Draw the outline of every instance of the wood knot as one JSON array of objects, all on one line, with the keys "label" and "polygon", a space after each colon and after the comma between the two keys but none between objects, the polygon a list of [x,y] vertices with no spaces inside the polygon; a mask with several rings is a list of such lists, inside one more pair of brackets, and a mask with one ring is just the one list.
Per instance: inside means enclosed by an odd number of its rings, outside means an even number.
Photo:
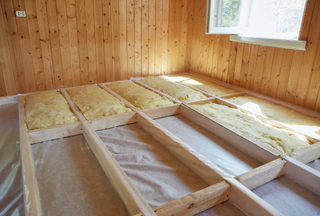
[{"label": "wood knot", "polygon": [[194,203],[193,203],[187,208],[190,209],[194,206]]}]

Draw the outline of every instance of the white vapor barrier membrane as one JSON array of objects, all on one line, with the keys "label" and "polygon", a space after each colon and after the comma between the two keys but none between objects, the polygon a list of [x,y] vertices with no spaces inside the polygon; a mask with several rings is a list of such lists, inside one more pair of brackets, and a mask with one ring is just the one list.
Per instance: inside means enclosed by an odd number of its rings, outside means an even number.
[{"label": "white vapor barrier membrane", "polygon": [[102,130],[96,132],[107,148],[136,187],[152,208],[154,208],[202,189],[208,187],[209,185],[171,153],[141,127],[138,123]]},{"label": "white vapor barrier membrane", "polygon": [[88,146],[83,135],[79,135],[31,145],[34,158],[36,178],[38,182],[43,215],[102,215],[107,216],[120,215],[129,215],[125,206],[120,197],[104,172],[95,156]]},{"label": "white vapor barrier membrane", "polygon": [[253,190],[252,191],[275,208],[283,214],[292,216],[313,215],[320,215],[320,196],[316,194],[284,175]]},{"label": "white vapor barrier membrane", "polygon": [[20,153],[20,146],[15,142],[19,141],[19,125],[17,104],[9,104],[5,105],[0,105],[0,215],[14,215],[12,216],[24,215],[23,189],[21,164]]},{"label": "white vapor barrier membrane", "polygon": [[212,133],[204,128],[189,120],[181,115],[172,116],[156,119],[155,121],[161,125],[183,141],[191,147],[197,151],[209,160],[215,164],[225,172],[233,177],[240,175],[262,165],[262,163],[241,151],[227,142],[216,136]]},{"label": "white vapor barrier membrane", "polygon": [[316,170],[320,172],[320,159],[319,158],[315,160],[308,163],[307,165]]}]

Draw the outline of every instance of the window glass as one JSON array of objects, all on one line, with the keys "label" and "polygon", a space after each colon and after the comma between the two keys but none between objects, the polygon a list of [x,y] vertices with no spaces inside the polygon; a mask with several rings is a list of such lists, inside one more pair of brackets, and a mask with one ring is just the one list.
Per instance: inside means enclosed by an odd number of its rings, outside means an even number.
[{"label": "window glass", "polygon": [[221,13],[222,17],[220,27],[240,27],[240,17],[242,6],[243,1],[239,0],[225,0],[223,1],[222,2],[222,8]]},{"label": "window glass", "polygon": [[270,38],[293,39],[298,39],[303,14],[306,0],[211,0],[211,10],[214,15],[214,20],[212,29],[218,27],[218,29],[237,28],[239,33],[244,36]]}]

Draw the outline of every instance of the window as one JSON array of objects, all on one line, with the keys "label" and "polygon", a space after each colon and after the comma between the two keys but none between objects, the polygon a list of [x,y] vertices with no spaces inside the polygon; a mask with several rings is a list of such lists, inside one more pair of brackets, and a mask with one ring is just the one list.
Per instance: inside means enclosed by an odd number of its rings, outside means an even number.
[{"label": "window", "polygon": [[238,34],[230,36],[231,40],[239,42],[251,43],[285,48],[305,50],[305,42],[298,40],[306,0],[207,0],[207,11],[206,34]]}]

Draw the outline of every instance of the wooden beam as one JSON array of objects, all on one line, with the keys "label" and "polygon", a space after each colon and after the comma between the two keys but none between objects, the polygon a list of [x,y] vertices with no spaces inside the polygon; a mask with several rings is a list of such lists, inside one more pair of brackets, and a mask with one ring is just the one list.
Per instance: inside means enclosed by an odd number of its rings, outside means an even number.
[{"label": "wooden beam", "polygon": [[[203,189],[181,198],[165,204],[161,206],[157,207],[153,209],[157,216],[168,216],[172,215],[179,216],[187,216],[196,214],[205,210],[221,203],[228,200],[228,197],[230,189],[230,185],[224,181],[220,182]],[[144,216],[140,213],[134,216]]]},{"label": "wooden beam", "polygon": [[134,123],[136,122],[136,112],[132,112],[130,113],[126,113],[108,116],[108,117],[101,118],[90,121],[89,122],[92,127],[95,130],[99,130],[114,127],[118,126],[123,125]]},{"label": "wooden beam", "polygon": [[30,144],[51,140],[75,135],[82,134],[82,126],[80,122],[73,122],[75,123],[71,123],[60,125],[56,125],[51,127],[38,129],[30,130],[28,130],[28,136]]},{"label": "wooden beam", "polygon": [[[223,171],[207,159],[187,145],[168,131],[148,117],[143,113],[139,112],[137,115],[137,120],[140,125],[149,133],[153,136],[165,147],[196,173],[205,181],[210,184],[215,184],[219,181],[224,180],[231,184],[230,199],[232,196],[232,201],[242,210],[249,215],[283,215],[275,209],[240,183],[233,178],[224,173]],[[185,106],[181,106],[182,109]]]},{"label": "wooden beam", "polygon": [[320,142],[314,144],[309,146],[302,149],[300,149],[290,154],[289,156],[305,164],[310,162],[318,158],[320,158]]},{"label": "wooden beam", "polygon": [[[136,116],[135,112],[131,113],[125,113],[107,116],[108,117],[99,118],[91,120],[89,120],[90,125],[91,125],[94,130],[99,130],[113,127],[117,126],[124,125],[137,122],[136,121]],[[96,85],[102,88],[103,85],[99,84],[90,84],[92,85]],[[76,87],[72,87],[68,88],[64,88],[64,90],[75,88],[78,88]]]},{"label": "wooden beam", "polygon": [[0,97],[0,105],[9,104],[13,103],[17,103],[17,102],[14,98],[16,97],[14,96],[9,96],[5,97]]},{"label": "wooden beam", "polygon": [[285,171],[285,167],[286,161],[283,159],[280,159],[280,158],[263,165],[243,174],[236,177],[234,178],[249,189],[252,190],[270,181],[283,175]]},{"label": "wooden beam", "polygon": [[136,214],[140,212],[146,215],[156,215],[153,211],[122,169],[105,146],[104,145],[88,122],[77,107],[73,102],[70,97],[64,89],[62,89],[61,92],[65,97],[74,113],[77,115],[83,126],[83,134],[87,142],[94,153],[100,164],[107,175],[111,181],[131,214]]},{"label": "wooden beam", "polygon": [[227,128],[216,122],[204,115],[199,113],[191,108],[190,108],[188,104],[184,104],[181,107],[181,115],[192,121],[205,128],[214,134],[218,136],[227,141],[241,150],[252,157],[263,163],[267,163],[275,159],[280,156],[279,152],[267,145],[263,143],[256,144],[258,142],[253,142]]},{"label": "wooden beam", "polygon": [[278,216],[283,215],[276,209],[268,203],[258,196],[251,191],[239,182],[233,178],[229,178],[231,179],[225,179],[231,186],[229,200],[239,208],[247,215],[271,216],[273,216],[277,215]]},{"label": "wooden beam", "polygon": [[42,215],[40,199],[39,190],[37,182],[35,175],[34,165],[34,161],[29,141],[28,140],[27,128],[25,122],[25,118],[23,100],[23,96],[17,96],[18,104],[19,119],[20,141],[20,147],[22,166],[23,181],[24,201],[25,215],[41,216]]},{"label": "wooden beam", "polygon": [[223,176],[228,176],[224,172],[220,170],[217,166],[212,163],[206,158],[186,144],[182,141],[149,117],[145,114],[140,112],[141,113],[137,113],[137,120],[138,122],[146,132],[150,134],[172,153],[184,163],[206,182],[211,185],[215,184],[218,182],[223,180]]},{"label": "wooden beam", "polygon": [[180,112],[180,104],[174,104],[169,106],[159,107],[151,109],[141,110],[151,118],[153,119],[158,118],[174,115],[179,114]]},{"label": "wooden beam", "polygon": [[302,184],[311,190],[319,194],[320,194],[320,172],[298,161],[287,156],[284,159],[287,161],[285,174],[294,180]]}]

